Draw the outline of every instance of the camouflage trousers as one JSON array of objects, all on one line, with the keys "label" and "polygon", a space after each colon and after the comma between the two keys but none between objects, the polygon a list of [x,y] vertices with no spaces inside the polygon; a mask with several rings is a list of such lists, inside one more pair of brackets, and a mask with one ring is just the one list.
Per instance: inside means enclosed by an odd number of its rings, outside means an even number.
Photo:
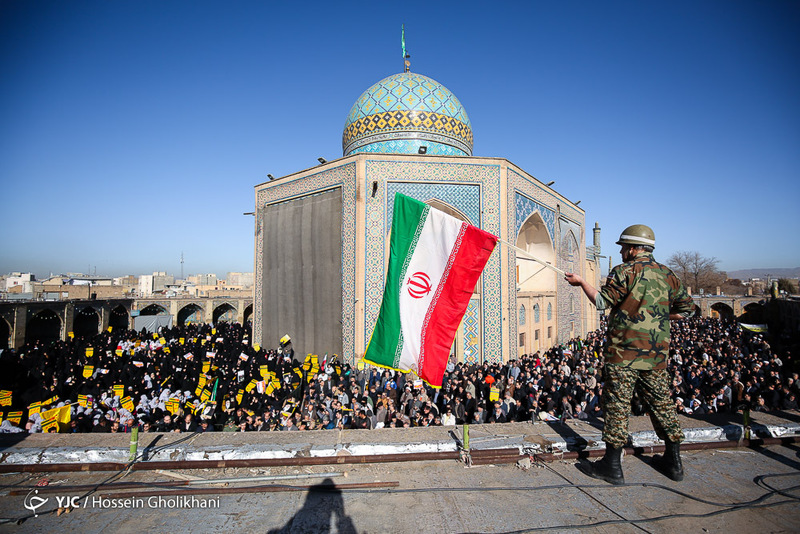
[{"label": "camouflage trousers", "polygon": [[604,365],[603,405],[604,419],[603,440],[613,447],[622,447],[628,442],[628,426],[631,409],[631,401],[635,387],[639,386],[639,393],[647,406],[651,421],[657,436],[661,439],[679,443],[683,441],[684,436],[677,418],[676,409],[670,398],[668,376],[666,370],[639,370],[617,365]]}]

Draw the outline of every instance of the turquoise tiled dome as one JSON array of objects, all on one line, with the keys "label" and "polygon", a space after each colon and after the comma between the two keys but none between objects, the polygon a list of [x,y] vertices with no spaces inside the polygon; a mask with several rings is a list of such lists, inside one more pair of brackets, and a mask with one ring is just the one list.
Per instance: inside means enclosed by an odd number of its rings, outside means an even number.
[{"label": "turquoise tiled dome", "polygon": [[431,78],[415,73],[408,72],[392,75],[373,85],[360,96],[351,109],[344,127],[342,144],[344,155],[363,152],[417,154],[421,146],[426,146],[426,154],[441,155],[472,155],[473,139],[471,124],[464,108],[456,97],[446,88]]}]

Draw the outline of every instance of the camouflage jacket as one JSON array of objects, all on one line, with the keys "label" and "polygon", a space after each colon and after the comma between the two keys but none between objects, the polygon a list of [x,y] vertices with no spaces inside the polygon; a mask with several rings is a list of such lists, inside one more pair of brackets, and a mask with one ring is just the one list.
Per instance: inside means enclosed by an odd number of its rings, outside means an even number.
[{"label": "camouflage jacket", "polygon": [[605,354],[605,363],[626,366],[644,370],[665,368],[670,342],[670,312],[687,317],[694,313],[694,303],[681,282],[669,268],[656,262],[651,253],[641,252],[632,260],[617,266],[610,273],[606,283],[597,294],[596,305],[599,310],[610,308]]}]

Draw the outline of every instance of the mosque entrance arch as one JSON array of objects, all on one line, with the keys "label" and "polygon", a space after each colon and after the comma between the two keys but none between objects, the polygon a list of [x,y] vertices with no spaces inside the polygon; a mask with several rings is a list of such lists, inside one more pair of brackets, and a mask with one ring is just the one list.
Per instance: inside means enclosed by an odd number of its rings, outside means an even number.
[{"label": "mosque entrance arch", "polygon": [[250,325],[252,320],[253,309],[253,305],[251,304],[245,308],[243,315],[243,324],[248,325]]},{"label": "mosque entrance arch", "polygon": [[189,323],[203,323],[203,311],[202,307],[193,303],[185,306],[178,312],[177,321],[177,326],[183,326]]},{"label": "mosque entrance arch", "polygon": [[73,324],[73,332],[76,337],[89,337],[98,334],[100,329],[100,318],[96,309],[90,306],[85,307],[76,311]]},{"label": "mosque entrance arch", "polygon": [[4,318],[0,318],[0,349],[6,349],[10,347],[10,342],[11,328],[8,322]]},{"label": "mosque entrance arch", "polygon": [[[548,347],[549,340],[542,333],[547,331],[549,319],[543,327],[540,323],[542,309],[555,298],[557,281],[554,271],[520,253],[516,253],[516,273],[517,305],[523,308],[531,317],[520,318],[518,329],[519,338],[518,355],[529,354]],[[557,264],[555,250],[550,234],[539,212],[534,212],[525,221],[520,228],[515,245],[519,248],[540,259],[553,265]]]},{"label": "mosque entrance arch", "polygon": [[48,308],[37,313],[27,322],[25,339],[26,343],[32,343],[38,341],[46,343],[57,341],[59,340],[62,326],[61,318],[52,310]]},{"label": "mosque entrance arch", "polygon": [[236,321],[236,309],[230,303],[225,303],[216,307],[213,312],[213,324],[217,324],[222,322],[227,323],[232,323]]},{"label": "mosque entrance arch", "polygon": [[120,305],[111,310],[109,320],[109,325],[115,330],[125,330],[129,328],[130,323],[128,311],[124,306]]},{"label": "mosque entrance arch", "polygon": [[[553,265],[556,263],[555,250],[548,231],[542,218],[538,212],[534,212],[525,222],[520,229],[515,246]],[[539,263],[517,252],[516,258],[517,276],[517,284],[519,292],[541,293],[547,291],[555,291],[556,285],[555,272]]]},{"label": "mosque entrance arch", "polygon": [[167,315],[167,310],[163,306],[156,304],[151,304],[141,310],[139,315]]},{"label": "mosque entrance arch", "polygon": [[734,318],[734,313],[732,308],[725,303],[717,302],[711,306],[711,317],[726,320],[730,320]]}]

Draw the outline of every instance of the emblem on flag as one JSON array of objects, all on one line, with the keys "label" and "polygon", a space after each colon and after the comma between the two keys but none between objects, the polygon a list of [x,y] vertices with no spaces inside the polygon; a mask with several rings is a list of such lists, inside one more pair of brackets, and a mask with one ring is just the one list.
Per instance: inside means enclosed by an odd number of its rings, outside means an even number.
[{"label": "emblem on flag", "polygon": [[414,298],[422,298],[428,294],[432,289],[430,277],[425,272],[417,272],[407,281],[408,293]]}]

